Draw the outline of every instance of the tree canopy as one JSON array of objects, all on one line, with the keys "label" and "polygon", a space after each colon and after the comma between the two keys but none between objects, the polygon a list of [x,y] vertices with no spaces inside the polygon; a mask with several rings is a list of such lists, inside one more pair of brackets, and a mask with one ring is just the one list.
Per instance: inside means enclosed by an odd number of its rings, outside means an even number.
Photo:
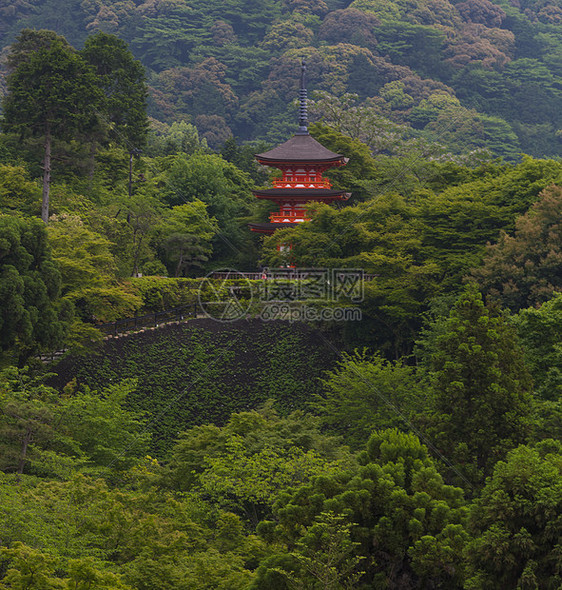
[{"label": "tree canopy", "polygon": [[0,289],[2,294],[0,342],[2,351],[15,351],[21,363],[31,354],[43,348],[55,348],[62,343],[68,321],[72,315],[71,311],[58,300],[61,287],[61,275],[57,266],[52,259],[45,229],[37,220],[25,220],[5,215],[0,215]]},{"label": "tree canopy", "polygon": [[[96,124],[101,95],[96,85],[94,73],[63,38],[40,32],[24,31],[12,49],[12,71],[7,80],[7,92],[3,102],[4,117],[3,122],[4,131],[15,133],[23,139],[29,136],[42,139],[44,146],[42,166],[44,170],[43,183],[42,220],[47,223],[49,216],[52,146],[54,140],[69,140],[73,134],[90,129]],[[34,50],[29,50],[30,44]]]}]

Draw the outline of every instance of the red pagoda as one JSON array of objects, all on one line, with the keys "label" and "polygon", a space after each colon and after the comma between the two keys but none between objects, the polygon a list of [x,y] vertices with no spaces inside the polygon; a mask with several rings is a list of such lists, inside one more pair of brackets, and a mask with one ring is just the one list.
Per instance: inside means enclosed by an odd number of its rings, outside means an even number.
[{"label": "red pagoda", "polygon": [[333,167],[343,166],[348,162],[348,158],[330,151],[309,135],[307,112],[307,91],[305,85],[305,76],[306,66],[303,59],[301,69],[299,120],[299,130],[292,138],[271,150],[254,156],[260,164],[281,169],[282,179],[273,180],[273,188],[254,191],[256,198],[273,201],[279,204],[279,211],[271,214],[269,223],[252,223],[248,225],[252,231],[270,235],[277,229],[293,227],[298,223],[310,220],[305,214],[309,202],[321,202],[330,203],[337,200],[347,200],[351,195],[342,191],[332,190],[330,181],[322,176],[325,171]]}]

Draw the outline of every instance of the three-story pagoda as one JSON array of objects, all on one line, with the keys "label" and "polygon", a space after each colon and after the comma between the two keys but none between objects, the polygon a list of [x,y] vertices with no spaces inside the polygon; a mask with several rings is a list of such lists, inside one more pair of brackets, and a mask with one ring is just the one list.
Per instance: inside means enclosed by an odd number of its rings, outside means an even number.
[{"label": "three-story pagoda", "polygon": [[325,171],[333,167],[343,166],[348,162],[348,158],[330,151],[309,135],[307,111],[307,91],[305,85],[305,76],[306,66],[303,59],[301,70],[301,78],[299,98],[299,129],[291,139],[267,152],[254,155],[260,164],[281,169],[282,178],[273,180],[273,188],[253,191],[257,198],[273,201],[279,205],[279,211],[272,213],[267,223],[252,223],[248,225],[252,231],[270,235],[278,229],[292,227],[301,222],[309,220],[305,213],[310,202],[320,202],[331,203],[338,200],[347,200],[351,195],[347,192],[332,189],[330,181],[322,176]]}]

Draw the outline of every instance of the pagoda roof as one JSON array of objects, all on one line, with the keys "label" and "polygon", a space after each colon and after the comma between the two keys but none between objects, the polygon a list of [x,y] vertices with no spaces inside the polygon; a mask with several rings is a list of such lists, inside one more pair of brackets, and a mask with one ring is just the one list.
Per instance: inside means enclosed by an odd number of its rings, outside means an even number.
[{"label": "pagoda roof", "polygon": [[344,164],[347,160],[344,156],[332,152],[326,148],[307,133],[305,133],[295,135],[287,141],[269,151],[255,155],[258,160],[263,163],[284,162],[300,162],[339,163]]},{"label": "pagoda roof", "polygon": [[279,229],[291,228],[296,226],[299,222],[290,223],[292,222],[280,222],[276,223],[268,222],[261,223],[249,223],[248,225],[252,231],[262,233],[266,233],[270,234]]},{"label": "pagoda roof", "polygon": [[273,200],[316,200],[320,201],[329,200],[346,200],[352,195],[341,190],[321,189],[299,188],[270,188],[272,189],[256,190],[252,191],[256,197]]}]

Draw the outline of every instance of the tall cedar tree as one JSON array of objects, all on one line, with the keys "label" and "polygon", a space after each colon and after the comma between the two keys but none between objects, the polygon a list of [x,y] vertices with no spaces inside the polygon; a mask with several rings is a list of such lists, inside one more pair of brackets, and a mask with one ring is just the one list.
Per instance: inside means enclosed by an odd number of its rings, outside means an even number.
[{"label": "tall cedar tree", "polygon": [[530,404],[530,380],[515,333],[498,312],[485,306],[480,293],[471,285],[458,299],[450,314],[445,332],[437,339],[431,362],[434,373],[435,407],[432,437],[440,451],[456,464],[457,468],[476,483],[484,476],[490,474],[494,464],[505,456],[506,452],[524,442],[528,432]]},{"label": "tall cedar tree", "polygon": [[13,69],[7,79],[8,92],[4,100],[4,131],[17,133],[22,138],[31,137],[40,138],[44,140],[42,218],[44,222],[48,222],[53,140],[69,140],[76,134],[96,125],[101,99],[101,93],[93,70],[63,38],[44,31],[24,31],[13,46],[10,59]]},{"label": "tall cedar tree", "polygon": [[148,126],[148,120],[146,112],[147,88],[145,82],[145,72],[141,63],[135,59],[124,41],[110,34],[99,32],[86,40],[84,48],[81,53],[84,59],[95,68],[98,78],[98,83],[105,98],[105,105],[106,123],[111,125],[114,135],[113,139],[128,150],[145,147]]}]

